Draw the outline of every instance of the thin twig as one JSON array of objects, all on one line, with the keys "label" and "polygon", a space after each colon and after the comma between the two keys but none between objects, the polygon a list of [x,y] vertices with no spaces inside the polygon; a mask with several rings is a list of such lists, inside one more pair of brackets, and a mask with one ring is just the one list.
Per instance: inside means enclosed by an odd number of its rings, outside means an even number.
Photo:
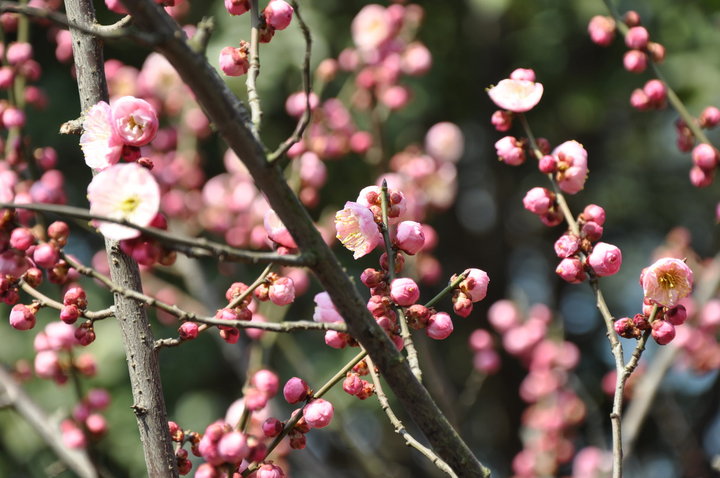
[{"label": "thin twig", "polygon": [[250,0],[251,30],[249,53],[249,69],[247,75],[246,84],[248,96],[248,104],[250,109],[253,128],[253,132],[258,138],[262,120],[262,110],[256,84],[260,69],[259,48],[259,33],[261,22],[258,0]]},{"label": "thin twig", "polygon": [[280,144],[276,150],[268,155],[268,161],[272,162],[287,152],[291,146],[301,140],[302,136],[310,121],[312,113],[311,108],[310,98],[312,91],[310,69],[312,39],[310,31],[300,13],[300,9],[299,5],[295,0],[291,0],[291,4],[305,40],[305,52],[302,69],[302,75],[303,89],[305,96],[305,108],[292,134],[284,142]]},{"label": "thin twig", "polygon": [[0,208],[7,208],[24,209],[39,212],[51,213],[66,217],[72,217],[84,220],[93,220],[116,223],[136,229],[145,235],[156,239],[191,257],[209,257],[216,258],[221,261],[228,261],[248,263],[275,263],[280,265],[309,266],[314,262],[314,255],[306,253],[295,255],[283,255],[272,252],[249,251],[210,241],[204,238],[191,238],[155,228],[145,227],[134,224],[124,219],[118,219],[92,214],[88,210],[70,206],[46,204],[36,204],[0,203]]},{"label": "thin twig", "polygon": [[368,368],[375,387],[375,392],[380,403],[381,407],[394,427],[396,433],[403,437],[407,446],[415,449],[427,458],[442,471],[451,477],[457,477],[453,470],[430,449],[424,446],[411,435],[397,417],[391,407],[382,387],[379,376],[371,359],[367,357]]},{"label": "thin twig", "polygon": [[109,25],[91,24],[93,25],[81,24],[69,20],[64,14],[47,9],[38,8],[20,4],[16,2],[0,1],[0,12],[8,12],[21,14],[33,18],[44,20],[48,20],[59,25],[66,27],[70,27],[85,33],[105,39],[115,40],[116,39],[129,39],[151,46],[161,40],[155,35],[151,35],[134,29],[128,28],[132,21],[132,17],[128,15],[124,17],[116,23]]},{"label": "thin twig", "polygon": [[[24,281],[21,281],[21,289],[34,298],[39,305],[43,307],[49,307],[58,310],[62,310],[65,305],[45,295]],[[80,315],[92,321],[100,320],[111,317],[115,315],[115,308],[112,306],[109,308],[97,311],[85,310],[80,310]]]}]

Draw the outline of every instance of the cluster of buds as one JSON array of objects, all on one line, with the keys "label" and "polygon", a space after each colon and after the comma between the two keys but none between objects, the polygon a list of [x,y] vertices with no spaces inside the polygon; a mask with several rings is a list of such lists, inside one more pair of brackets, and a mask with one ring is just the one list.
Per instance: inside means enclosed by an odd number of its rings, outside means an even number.
[{"label": "cluster of buds", "polygon": [[190,460],[188,451],[183,447],[186,443],[190,445],[190,449],[194,456],[200,457],[201,455],[198,447],[201,437],[197,432],[182,429],[176,422],[168,421],[168,428],[172,441],[180,445],[176,447],[175,454],[177,467],[180,475],[185,475],[189,474],[192,468],[192,461]]},{"label": "cluster of buds", "polygon": [[295,298],[295,288],[293,279],[289,277],[281,276],[276,273],[271,272],[267,276],[266,280],[253,291],[254,296],[261,301],[271,301],[274,305],[284,306],[293,302]]},{"label": "cluster of buds", "polygon": [[34,362],[34,367],[36,375],[41,378],[54,380],[58,385],[67,382],[73,368],[85,376],[94,376],[96,372],[96,363],[92,355],[86,354],[75,355],[68,353],[76,346],[85,345],[77,332],[83,328],[77,328],[59,321],[52,321],[44,329],[35,336],[34,347],[36,354]]},{"label": "cluster of buds", "polygon": [[[304,449],[306,445],[306,435],[312,428],[322,428],[329,425],[334,415],[334,407],[328,400],[313,397],[313,392],[304,380],[298,377],[293,377],[284,384],[283,394],[286,401],[291,404],[295,404],[305,401],[307,402],[302,409],[295,412],[303,414],[288,433],[290,447],[294,449]],[[263,431],[268,438],[276,436],[284,429],[284,424],[276,419],[270,418],[263,423]]]},{"label": "cluster of buds", "polygon": [[579,283],[585,280],[588,273],[601,277],[613,275],[619,271],[622,263],[622,253],[618,247],[604,242],[598,242],[603,233],[603,225],[605,221],[605,212],[603,208],[590,203],[578,217],[579,236],[568,230],[555,243],[554,247],[556,254],[561,260],[555,271],[564,280],[571,283]]},{"label": "cluster of buds", "polygon": [[[167,248],[158,240],[140,233],[137,237],[120,241],[120,246],[123,252],[134,259],[140,265],[146,267],[151,267],[156,264],[167,266],[173,265],[178,254],[173,250]],[[161,214],[157,214],[147,226],[162,230],[167,230],[168,226],[166,217]]]},{"label": "cluster of buds", "polygon": [[490,333],[483,329],[477,329],[471,333],[469,340],[469,345],[471,350],[474,354],[473,361],[474,368],[479,372],[486,374],[494,374],[500,369],[501,361],[500,357],[495,348],[494,341]]},{"label": "cluster of buds", "polygon": [[0,227],[0,300],[9,305],[17,304],[19,300],[19,279],[24,279],[31,287],[37,287],[42,283],[43,277],[42,269],[46,269],[48,278],[52,283],[63,284],[70,278],[68,264],[60,258],[60,251],[67,241],[69,229],[66,223],[59,221],[51,223],[46,230],[47,241],[38,241],[37,236],[43,232],[38,230],[16,225],[14,221],[17,215],[5,210]]},{"label": "cluster of buds", "polygon": [[614,328],[619,335],[626,338],[640,338],[646,331],[650,331],[652,336],[658,344],[665,345],[672,341],[676,334],[675,327],[684,324],[687,318],[687,311],[684,305],[678,302],[690,294],[693,284],[693,275],[692,271],[683,260],[666,257],[657,261],[642,271],[640,277],[640,283],[644,292],[644,298],[643,311],[632,318],[625,317],[614,321]]},{"label": "cluster of buds", "polygon": [[375,386],[361,377],[367,376],[369,372],[367,362],[364,360],[354,366],[352,370],[346,374],[346,377],[343,382],[342,387],[345,392],[358,398],[361,400],[365,400],[375,393]]},{"label": "cluster of buds", "polygon": [[[218,310],[215,315],[216,319],[233,321],[238,320],[244,320],[248,321],[253,319],[253,311],[254,305],[252,299],[252,294],[248,293],[249,286],[241,282],[234,282],[227,290],[225,295],[228,305],[235,305],[232,307],[226,307]],[[237,327],[218,325],[217,327],[220,331],[221,338],[231,344],[237,343],[240,337],[240,331]],[[244,297],[239,303],[234,304],[239,297],[244,295]]]},{"label": "cluster of buds", "polygon": [[[647,67],[649,59],[660,64],[665,58],[665,49],[663,45],[650,41],[650,35],[646,28],[642,26],[639,14],[634,11],[628,11],[624,16],[623,21],[627,29],[625,33],[625,44],[628,49],[623,58],[624,68],[630,72],[639,73],[643,72]],[[611,44],[614,38],[617,26],[613,17],[595,16],[589,21],[588,31],[593,42],[602,46],[607,46]]]},{"label": "cluster of buds", "polygon": [[[283,0],[271,0],[260,14],[259,43],[269,43],[277,30],[282,30],[288,27],[291,22],[294,10],[291,5]],[[238,48],[228,46],[223,48],[220,53],[219,62],[221,70],[228,76],[241,76],[248,72],[249,66],[249,43],[243,40]],[[241,15],[251,10],[250,0],[224,0],[226,9],[232,16]]]},{"label": "cluster of buds", "polygon": [[70,448],[83,448],[87,446],[87,439],[97,439],[104,435],[107,430],[107,422],[104,416],[98,412],[107,408],[111,400],[110,394],[104,389],[90,389],[83,400],[74,407],[71,418],[67,418],[61,422],[60,427],[62,439],[66,446]]}]

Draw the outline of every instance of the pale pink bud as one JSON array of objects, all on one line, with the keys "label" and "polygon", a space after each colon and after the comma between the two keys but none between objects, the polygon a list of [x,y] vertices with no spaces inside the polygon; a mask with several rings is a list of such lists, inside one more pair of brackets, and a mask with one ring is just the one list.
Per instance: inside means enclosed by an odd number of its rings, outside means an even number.
[{"label": "pale pink bud", "polygon": [[612,275],[618,272],[622,263],[622,254],[619,248],[613,245],[602,242],[597,243],[588,257],[588,263],[593,269],[596,275],[601,276],[607,276]]},{"label": "pale pink bud", "polygon": [[602,236],[603,232],[603,227],[593,221],[588,221],[583,224],[581,228],[581,237],[585,238],[592,242],[599,240]]},{"label": "pale pink bud", "polygon": [[337,349],[341,349],[346,347],[349,343],[349,336],[346,334],[332,330],[327,330],[324,336],[324,340],[327,345],[332,348]]},{"label": "pale pink bud", "polygon": [[413,221],[402,221],[397,226],[395,238],[395,242],[398,247],[409,255],[413,255],[422,250],[425,240],[422,226],[420,223]]},{"label": "pale pink bud", "polygon": [[580,245],[580,241],[578,237],[569,233],[563,235],[555,242],[554,247],[556,254],[559,258],[567,258],[575,254],[578,250]]},{"label": "pale pink bud", "polygon": [[574,257],[570,257],[562,260],[556,268],[556,273],[564,280],[570,283],[579,283],[585,280],[586,276],[582,263],[580,260]]},{"label": "pale pink bud", "polygon": [[101,410],[106,408],[109,404],[111,400],[110,394],[107,390],[103,389],[90,389],[87,394],[87,402],[90,407],[95,410]]},{"label": "pale pink bud", "polygon": [[658,106],[662,105],[666,98],[667,93],[667,89],[664,83],[657,79],[652,79],[647,82],[643,87],[643,91],[647,96],[650,101]]},{"label": "pale pink bud", "polygon": [[411,93],[408,87],[401,85],[394,85],[382,90],[380,94],[380,101],[392,110],[397,110],[403,108],[411,100]]},{"label": "pale pink bud", "polygon": [[268,209],[265,214],[263,220],[264,226],[270,240],[283,246],[292,249],[296,249],[297,245],[290,233],[279,218],[273,209]]},{"label": "pale pink bud", "polygon": [[15,304],[10,312],[9,319],[10,325],[17,330],[28,330],[33,328],[36,323],[36,319],[34,311],[26,305],[20,304]]},{"label": "pale pink bud", "polygon": [[224,3],[226,10],[232,15],[240,15],[250,10],[251,6],[249,0],[225,0]]},{"label": "pale pink bud", "polygon": [[87,297],[85,292],[82,287],[70,287],[65,293],[63,297],[63,305],[75,305],[79,308],[84,310],[87,306]]},{"label": "pale pink bud", "polygon": [[283,424],[277,418],[271,417],[264,421],[262,425],[262,430],[265,437],[269,437],[271,438],[277,436],[281,432],[283,428]]},{"label": "pale pink bud", "polygon": [[627,71],[635,73],[640,73],[646,70],[647,64],[647,55],[643,51],[637,50],[630,50],[624,54],[623,61],[624,67]]},{"label": "pale pink bud", "polygon": [[10,246],[15,248],[21,251],[26,251],[29,247],[35,243],[35,238],[31,231],[27,228],[21,227],[13,229],[10,238]]},{"label": "pale pink bud", "polygon": [[429,317],[427,326],[425,330],[428,336],[436,340],[442,340],[448,337],[453,332],[453,325],[451,317],[446,312],[439,312]]},{"label": "pale pink bud", "polygon": [[649,39],[649,34],[646,28],[639,26],[634,26],[628,30],[625,36],[625,43],[627,47],[631,49],[642,50],[646,47]]},{"label": "pale pink bud", "polygon": [[650,99],[645,91],[641,89],[634,89],[630,97],[630,105],[634,108],[640,111],[644,111],[652,107],[652,103]]},{"label": "pale pink bud", "polygon": [[349,373],[343,382],[342,389],[347,393],[351,395],[357,395],[362,392],[364,385],[363,381],[357,373]]},{"label": "pale pink bud", "polygon": [[247,54],[247,50],[244,48],[238,48],[227,46],[221,50],[219,58],[219,65],[224,74],[228,76],[241,76],[248,72],[249,66],[249,60]]},{"label": "pale pink bud", "polygon": [[592,221],[600,225],[604,225],[606,218],[605,210],[600,206],[594,204],[590,204],[585,207],[583,211],[582,216],[585,221]]},{"label": "pale pink bud", "polygon": [[487,294],[487,290],[490,280],[488,275],[485,271],[475,268],[466,269],[467,277],[459,285],[460,289],[469,296],[473,303],[483,300]]},{"label": "pale pink bud", "polygon": [[125,96],[116,100],[111,104],[112,118],[112,125],[115,132],[123,141],[126,144],[132,146],[142,146],[147,144],[155,138],[159,125],[156,111],[151,104],[144,100],[130,96]]},{"label": "pale pink bud", "polygon": [[473,361],[473,367],[481,373],[490,374],[494,374],[500,369],[501,363],[500,357],[496,351],[491,349],[484,349],[474,354]]},{"label": "pale pink bud", "polygon": [[516,113],[520,113],[528,111],[538,104],[543,94],[543,84],[527,80],[503,79],[495,86],[487,90],[488,94],[493,102],[499,107]]},{"label": "pale pink bud", "polygon": [[593,42],[601,46],[608,46],[613,40],[615,32],[615,22],[610,16],[593,16],[588,25],[588,31]]},{"label": "pale pink bud", "polygon": [[284,30],[291,22],[294,10],[293,10],[292,6],[283,0],[271,0],[263,11],[267,24],[278,30]]},{"label": "pale pink bud", "polygon": [[67,305],[62,308],[60,312],[59,317],[64,323],[68,324],[72,324],[76,322],[80,315],[80,311],[76,305],[72,304],[71,305]]},{"label": "pale pink bud", "polygon": [[191,340],[196,338],[199,331],[199,327],[197,323],[186,321],[181,324],[178,330],[179,335],[182,340]]},{"label": "pale pink bud", "polygon": [[291,404],[297,403],[306,399],[310,391],[309,387],[305,381],[297,377],[293,377],[287,381],[283,389],[283,394],[286,401]]},{"label": "pale pink bud", "polygon": [[535,187],[528,191],[523,199],[523,204],[526,209],[531,212],[538,215],[546,214],[551,208],[554,205],[555,197],[554,193],[543,187]]},{"label": "pale pink bud", "polygon": [[328,293],[326,292],[322,292],[315,295],[314,300],[316,305],[313,316],[313,320],[316,322],[325,322],[329,323],[338,322],[344,322],[344,320],[335,307]]},{"label": "pale pink bud", "polygon": [[420,295],[419,287],[417,285],[411,278],[397,278],[390,283],[390,295],[395,303],[401,306],[409,306],[415,303],[419,299]]},{"label": "pale pink bud", "polygon": [[252,377],[251,384],[264,393],[269,396],[274,396],[278,392],[279,386],[279,378],[275,373],[269,370],[263,369],[255,373]]},{"label": "pale pink bud", "polygon": [[227,433],[218,441],[217,446],[218,454],[223,461],[235,464],[240,463],[243,459],[247,457],[250,451],[245,435],[238,431],[232,431]]},{"label": "pale pink bud", "polygon": [[14,66],[29,61],[33,56],[33,49],[31,44],[24,42],[13,42],[8,47],[6,51],[6,59],[9,64]]},{"label": "pale pink bud", "polygon": [[692,271],[685,262],[679,259],[666,257],[660,259],[650,266],[646,268],[641,272],[640,281],[644,291],[644,297],[650,301],[659,305],[667,307],[672,307],[676,305],[680,299],[688,296],[692,290],[693,282],[693,275]]},{"label": "pale pink bud", "polygon": [[269,299],[275,304],[281,306],[287,305],[293,302],[295,298],[295,289],[293,280],[288,277],[280,277],[269,286]]},{"label": "pale pink bud", "polygon": [[407,46],[402,54],[401,63],[402,71],[406,74],[412,76],[418,76],[423,75],[429,71],[432,65],[432,55],[429,49],[417,40],[407,45]]},{"label": "pale pink bud", "polygon": [[659,345],[665,345],[672,341],[675,336],[675,329],[674,325],[667,321],[663,320],[657,320],[652,323],[652,336]]},{"label": "pale pink bud", "polygon": [[43,268],[52,268],[57,262],[59,258],[59,251],[49,243],[44,243],[39,245],[34,249],[33,254],[33,259],[35,263],[39,266]]},{"label": "pale pink bud", "polygon": [[582,190],[588,173],[587,158],[587,153],[582,144],[574,140],[570,140],[563,143],[554,149],[551,155],[555,156],[557,163],[557,169],[556,178],[560,189],[569,194],[574,194]]},{"label": "pale pink bud", "polygon": [[314,400],[305,406],[303,410],[303,416],[308,425],[312,428],[322,428],[330,424],[334,414],[334,410],[333,405],[328,401],[320,398]]},{"label": "pale pink bud", "polygon": [[89,432],[94,435],[99,435],[104,434],[107,430],[107,422],[103,416],[99,414],[92,414],[87,417],[85,421],[85,425]]},{"label": "pale pink bud", "polygon": [[37,376],[46,379],[52,379],[56,376],[61,373],[61,369],[59,359],[57,353],[51,350],[44,351],[41,351],[36,354],[34,362],[34,369]]},{"label": "pale pink bud", "polygon": [[255,478],[284,478],[287,476],[284,472],[281,467],[272,463],[264,463],[255,473]]},{"label": "pale pink bud", "polygon": [[493,339],[491,335],[487,330],[481,329],[475,329],[471,334],[469,339],[469,343],[470,347],[474,352],[478,352],[482,350],[492,349],[494,345]]},{"label": "pale pink bud", "polygon": [[712,128],[720,124],[720,111],[717,107],[711,106],[707,106],[702,112],[699,118],[699,123],[701,127],[706,128]]},{"label": "pale pink bud", "polygon": [[712,184],[714,176],[714,169],[710,170],[703,169],[698,166],[693,166],[689,172],[690,181],[693,186],[701,188],[710,186]]},{"label": "pale pink bud", "polygon": [[12,107],[7,107],[2,113],[2,124],[7,128],[23,127],[25,124],[26,117],[24,112],[18,108]]},{"label": "pale pink bud", "polygon": [[712,170],[717,166],[718,160],[718,154],[716,149],[708,143],[700,143],[692,149],[692,160],[695,165],[704,170]]},{"label": "pale pink bud", "polygon": [[512,120],[513,116],[511,112],[504,110],[496,110],[491,117],[491,123],[495,128],[498,132],[505,132],[509,130],[512,126]]},{"label": "pale pink bud", "polygon": [[524,148],[523,150],[522,145],[514,136],[505,136],[496,142],[495,146],[498,158],[506,164],[516,166],[524,163],[526,158]]},{"label": "pale pink bud", "polygon": [[251,387],[245,391],[244,400],[245,405],[249,411],[258,411],[263,409],[267,404],[270,397],[263,392],[255,388]]},{"label": "pale pink bud", "polygon": [[511,300],[499,300],[491,305],[488,311],[488,322],[500,333],[504,333],[520,324],[521,320],[519,310]]},{"label": "pale pink bud", "polygon": [[7,89],[11,87],[13,83],[15,75],[14,69],[8,66],[2,66],[0,69],[0,89]]}]

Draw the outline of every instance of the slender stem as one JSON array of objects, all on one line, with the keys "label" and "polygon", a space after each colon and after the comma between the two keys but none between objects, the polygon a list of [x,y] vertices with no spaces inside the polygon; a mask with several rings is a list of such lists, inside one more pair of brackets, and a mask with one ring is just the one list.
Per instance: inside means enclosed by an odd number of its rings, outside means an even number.
[{"label": "slender stem", "polygon": [[251,112],[252,123],[254,130],[254,134],[258,137],[261,125],[262,117],[262,113],[261,106],[256,84],[260,69],[259,50],[259,32],[261,24],[260,12],[259,11],[258,0],[250,0],[251,10],[250,9],[251,19],[251,31],[249,51],[249,69],[247,75],[246,84],[248,95],[248,102]]},{"label": "slender stem", "polygon": [[216,258],[221,261],[229,261],[249,263],[264,263],[269,262],[284,265],[306,266],[314,263],[314,255],[306,253],[298,255],[283,255],[272,252],[249,251],[210,241],[204,238],[191,238],[154,228],[139,226],[122,219],[118,219],[92,214],[84,209],[70,206],[46,204],[26,204],[4,203],[0,202],[0,208],[12,208],[51,213],[66,217],[72,217],[87,220],[95,220],[120,224],[139,230],[142,234],[156,239],[191,257],[209,257]]},{"label": "slender stem", "polygon": [[435,296],[429,301],[425,305],[425,307],[429,308],[434,306],[438,301],[458,287],[461,282],[467,278],[468,272],[469,271],[465,271],[457,276],[456,278],[449,282],[449,284]]},{"label": "slender stem", "polygon": [[410,434],[391,408],[387,397],[383,391],[379,375],[375,370],[375,367],[370,358],[368,358],[368,368],[375,387],[375,392],[381,407],[388,417],[396,432],[404,438],[406,444],[418,451],[427,458],[441,470],[451,477],[458,477],[450,467],[428,448],[423,445]]},{"label": "slender stem", "polygon": [[[50,307],[57,310],[62,310],[65,305],[50,298],[22,280],[20,283],[22,290],[34,298],[39,305],[43,307]],[[111,307],[106,309],[97,311],[83,310],[79,311],[81,316],[93,321],[100,320],[115,316],[115,307]]]}]

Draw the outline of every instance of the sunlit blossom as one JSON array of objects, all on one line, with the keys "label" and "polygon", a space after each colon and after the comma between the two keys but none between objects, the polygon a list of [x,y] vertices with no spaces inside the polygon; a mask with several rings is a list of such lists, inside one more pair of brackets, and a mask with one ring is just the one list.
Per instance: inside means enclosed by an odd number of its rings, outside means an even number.
[{"label": "sunlit blossom", "polygon": [[80,145],[83,151],[86,164],[90,167],[97,170],[104,169],[118,162],[120,158],[123,146],[123,140],[115,131],[112,126],[112,114],[110,104],[101,101],[89,109],[84,118],[83,125],[83,133],[80,139]]},{"label": "sunlit blossom", "polygon": [[543,84],[526,80],[505,79],[500,81],[497,85],[489,89],[488,93],[493,102],[500,108],[517,113],[527,112],[537,105],[541,98],[543,93]]},{"label": "sunlit blossom", "polygon": [[335,218],[335,223],[337,234],[336,236],[346,248],[354,252],[353,258],[357,259],[369,253],[383,241],[377,225],[374,220],[374,216],[371,210],[364,206],[355,202],[348,201],[345,205],[345,208],[337,212]]},{"label": "sunlit blossom", "polygon": [[[109,217],[115,219],[123,219],[139,226],[148,226],[158,213],[160,202],[160,189],[155,179],[149,170],[135,163],[113,165],[97,174],[88,186],[88,196],[91,214]],[[97,221],[96,225],[101,233],[109,239],[120,240],[133,238],[141,235],[138,230],[115,223]]]},{"label": "sunlit blossom", "polygon": [[693,282],[693,272],[684,261],[679,259],[666,257],[660,259],[650,266],[646,268],[641,272],[640,283],[643,288],[645,298],[659,305],[667,307],[673,307],[683,298],[688,296],[692,290]]}]

